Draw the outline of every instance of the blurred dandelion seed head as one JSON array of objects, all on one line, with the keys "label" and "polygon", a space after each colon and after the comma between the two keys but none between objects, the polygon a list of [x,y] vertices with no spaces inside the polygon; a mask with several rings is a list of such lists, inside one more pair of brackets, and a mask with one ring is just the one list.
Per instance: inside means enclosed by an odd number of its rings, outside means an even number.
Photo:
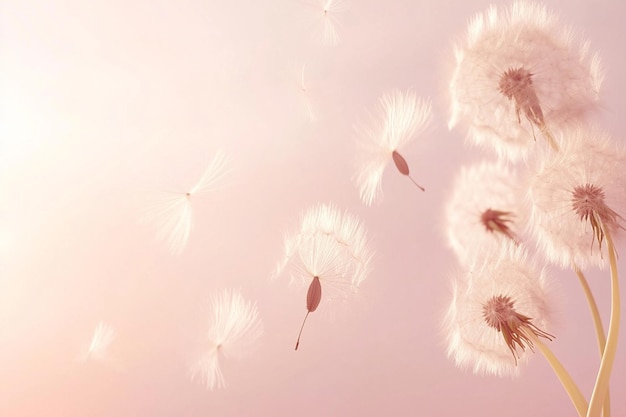
[{"label": "blurred dandelion seed head", "polygon": [[448,242],[461,264],[467,266],[477,257],[482,257],[496,251],[507,239],[516,243],[522,243],[520,234],[528,218],[528,211],[522,200],[523,193],[517,172],[514,168],[501,163],[484,161],[473,165],[462,167],[453,183],[452,192],[445,208],[446,231]]}]

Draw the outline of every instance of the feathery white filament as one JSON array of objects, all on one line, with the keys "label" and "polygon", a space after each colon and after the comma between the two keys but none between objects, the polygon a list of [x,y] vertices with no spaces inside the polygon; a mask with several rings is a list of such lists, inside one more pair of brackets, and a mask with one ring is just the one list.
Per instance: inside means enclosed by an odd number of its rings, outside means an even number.
[{"label": "feathery white filament", "polygon": [[250,354],[255,347],[263,333],[263,327],[258,314],[256,304],[244,299],[240,292],[233,290],[225,290],[211,297],[211,313],[209,319],[209,329],[206,341],[206,347],[203,354],[190,368],[191,379],[195,379],[198,375],[208,389],[222,388],[226,386],[220,366],[220,353],[226,358],[233,358],[240,359]]},{"label": "feathery white filament", "polygon": [[171,253],[178,255],[183,251],[187,244],[193,225],[193,219],[192,200],[196,195],[208,193],[216,189],[223,181],[229,170],[228,166],[230,159],[220,150],[211,161],[201,177],[187,192],[171,193],[164,193],[157,199],[153,205],[146,210],[145,219],[157,225],[156,239],[167,244]]},{"label": "feathery white filament", "polygon": [[422,134],[428,126],[432,117],[430,101],[419,98],[411,92],[402,92],[398,90],[393,90],[384,94],[380,97],[377,111],[370,124],[357,127],[359,154],[357,170],[354,180],[359,190],[361,200],[368,206],[378,202],[382,199],[382,176],[387,165],[392,159],[393,152],[397,151]]}]

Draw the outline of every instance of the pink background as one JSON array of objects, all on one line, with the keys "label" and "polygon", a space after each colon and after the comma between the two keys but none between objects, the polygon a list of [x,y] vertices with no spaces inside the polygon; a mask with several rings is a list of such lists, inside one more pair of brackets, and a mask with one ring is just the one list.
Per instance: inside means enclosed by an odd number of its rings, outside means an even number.
[{"label": "pink background", "polygon": [[[0,417],[190,416],[445,416],[450,415],[573,416],[576,412],[545,360],[538,353],[517,379],[476,376],[458,368],[447,358],[440,322],[450,298],[449,278],[456,265],[443,237],[443,208],[459,165],[490,154],[464,146],[462,130],[448,131],[446,88],[452,65],[452,40],[464,32],[468,19],[488,6],[489,1],[344,1],[345,12],[338,16],[339,46],[329,48],[321,43],[321,8],[309,8],[296,0],[168,1],[5,0],[2,5],[2,104],[0,168]],[[332,202],[362,218],[376,252],[371,273],[346,311],[310,315],[299,352],[292,349],[305,311],[306,287],[289,287],[287,278],[271,282],[268,276],[281,256],[283,232],[297,223],[299,212],[319,202]],[[351,180],[354,170],[354,125],[365,121],[380,94],[392,88],[408,89],[433,100],[434,119],[426,138],[409,146],[404,154],[425,194],[389,168],[383,179],[385,198],[380,206],[364,207]],[[187,366],[205,329],[209,295],[224,288],[239,288],[245,297],[256,301],[266,330],[259,350],[245,360],[223,362],[227,388],[210,392],[187,377]],[[622,1],[546,1],[547,5],[588,37],[608,69],[602,93],[603,110],[596,121],[619,139],[626,127],[623,114],[626,65],[622,39],[625,8]],[[178,258],[154,240],[155,228],[138,220],[151,195],[158,190],[183,190],[195,182],[218,148],[233,156],[232,172],[225,187],[194,202],[195,225],[186,250]],[[557,316],[551,332],[558,336],[550,345],[588,397],[599,362],[591,319],[574,273],[552,270]],[[110,349],[111,362],[79,362],[75,359],[100,320],[115,326],[117,336]],[[626,342],[622,334],[612,379],[613,416],[626,415]],[[587,274],[608,324],[609,273],[592,270]],[[309,121],[298,79],[304,64],[307,97],[318,120]],[[625,256],[620,257],[620,269],[626,271]]]}]

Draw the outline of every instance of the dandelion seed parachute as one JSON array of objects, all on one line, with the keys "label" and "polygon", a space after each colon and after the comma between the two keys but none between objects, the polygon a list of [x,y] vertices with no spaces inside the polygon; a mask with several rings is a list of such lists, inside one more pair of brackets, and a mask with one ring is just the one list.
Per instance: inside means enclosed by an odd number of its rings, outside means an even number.
[{"label": "dandelion seed parachute", "polygon": [[519,366],[527,363],[529,354],[533,349],[533,342],[523,333],[528,330],[537,336],[550,340],[553,336],[545,332],[550,314],[550,303],[546,289],[545,276],[543,270],[538,270],[533,260],[529,260],[524,249],[511,243],[506,243],[493,258],[482,260],[471,265],[467,271],[457,277],[453,284],[453,297],[444,321],[447,343],[447,354],[460,367],[471,367],[476,374],[491,374],[499,376],[515,376],[519,374]]},{"label": "dandelion seed parachute", "polygon": [[250,354],[256,347],[263,332],[263,326],[255,303],[245,300],[239,291],[233,290],[224,290],[212,296],[208,336],[205,341],[206,345],[202,354],[190,367],[190,375],[192,380],[199,377],[208,390],[218,389],[227,386],[220,366],[221,356],[228,358],[241,359]]},{"label": "dandelion seed parachute", "polygon": [[[307,318],[309,313],[316,311],[322,299],[322,292],[326,304],[346,299],[357,291],[369,272],[372,253],[368,245],[366,233],[358,218],[346,212],[342,213],[332,205],[319,204],[305,211],[302,215],[299,230],[285,235],[284,258],[277,266],[273,274],[273,278],[280,276],[288,266],[292,268],[291,281],[303,283],[311,280],[307,294]],[[300,334],[295,348],[299,345]],[[300,332],[304,326],[303,322]]]},{"label": "dandelion seed parachute", "polygon": [[108,351],[110,346],[116,337],[115,329],[110,325],[103,322],[99,322],[95,329],[89,344],[80,355],[79,360],[85,361],[90,360],[102,361],[107,359]]},{"label": "dandelion seed parachute", "polygon": [[401,174],[409,177],[414,184],[424,192],[424,188],[420,185],[410,176],[408,163],[400,153],[400,149],[423,133],[428,126],[432,118],[430,102],[419,98],[410,92],[402,92],[398,90],[391,90],[380,97],[377,112],[370,125],[357,127],[357,132],[359,139],[358,145],[360,149],[357,172],[353,179],[358,187],[361,200],[367,205],[379,202],[382,198],[382,175],[389,162],[393,161],[396,167]]},{"label": "dandelion seed parachute", "polygon": [[543,5],[518,0],[507,8],[490,7],[486,12],[478,14],[469,25],[465,39],[455,45],[456,66],[450,84],[451,114],[448,125],[452,128],[461,122],[467,125],[469,139],[476,144],[491,147],[501,156],[514,160],[526,157],[534,147],[533,139],[542,136],[554,147],[558,147],[554,135],[573,120],[577,120],[596,108],[603,76],[598,55],[589,52],[589,42],[582,42],[577,48],[574,44],[571,28],[562,25]]},{"label": "dandelion seed parachute", "polygon": [[145,220],[155,224],[158,228],[156,237],[157,241],[166,243],[172,254],[179,255],[185,249],[193,227],[193,220],[192,199],[199,194],[209,193],[219,187],[229,171],[228,166],[231,160],[220,150],[214,157],[199,180],[187,192],[173,193],[163,193],[160,197],[145,213]]},{"label": "dandelion seed parachute", "polygon": [[530,212],[529,229],[540,251],[547,260],[565,268],[570,268],[575,265],[582,269],[591,266],[604,267],[606,258],[606,248],[603,244],[603,228],[608,229],[616,239],[626,224],[624,220],[626,203],[626,150],[612,142],[610,135],[596,128],[574,125],[563,132],[563,148],[557,153],[541,153],[529,172],[529,185],[527,202]]}]

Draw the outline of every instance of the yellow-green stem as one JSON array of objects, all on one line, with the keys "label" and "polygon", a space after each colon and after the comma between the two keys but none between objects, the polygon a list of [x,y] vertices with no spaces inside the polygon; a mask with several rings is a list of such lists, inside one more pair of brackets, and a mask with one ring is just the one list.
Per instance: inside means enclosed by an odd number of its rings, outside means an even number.
[{"label": "yellow-green stem", "polygon": [[615,249],[610,231],[603,225],[604,234],[606,241],[611,273],[611,312],[606,343],[595,384],[590,400],[587,417],[599,417],[603,403],[608,391],[608,387],[614,361],[616,353],[620,322],[620,302],[619,283]]},{"label": "yellow-green stem", "polygon": [[[573,269],[578,277],[590,309],[593,320],[597,338],[598,345],[601,358],[605,349],[606,338],[600,314],[594,297],[589,286],[585,276],[578,266],[574,265]],[[603,417],[611,417],[610,406],[610,391],[607,387],[607,392],[603,407]]]},{"label": "yellow-green stem", "polygon": [[567,371],[554,354],[537,336],[533,331],[524,331],[524,333],[542,353],[552,368],[570,398],[580,417],[585,417],[587,413],[588,404],[577,385]]}]

